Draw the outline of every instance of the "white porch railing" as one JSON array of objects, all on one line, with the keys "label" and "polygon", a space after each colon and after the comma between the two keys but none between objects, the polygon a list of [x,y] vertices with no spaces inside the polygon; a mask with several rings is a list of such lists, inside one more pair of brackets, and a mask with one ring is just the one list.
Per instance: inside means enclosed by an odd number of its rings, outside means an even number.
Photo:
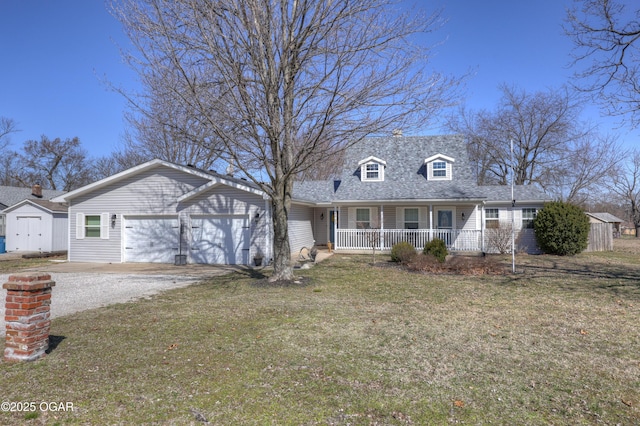
[{"label": "white porch railing", "polygon": [[379,250],[390,250],[394,244],[403,241],[413,244],[416,249],[422,250],[427,242],[435,238],[444,240],[449,251],[482,251],[482,239],[480,230],[456,230],[434,229],[417,229],[413,230],[405,229],[336,229],[335,249],[354,250],[370,249],[374,246]]}]

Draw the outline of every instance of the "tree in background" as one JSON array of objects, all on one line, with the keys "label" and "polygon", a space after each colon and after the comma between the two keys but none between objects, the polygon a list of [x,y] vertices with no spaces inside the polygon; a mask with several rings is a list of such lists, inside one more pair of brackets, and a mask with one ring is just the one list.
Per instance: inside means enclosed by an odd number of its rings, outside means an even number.
[{"label": "tree in background", "polygon": [[482,110],[476,112],[463,110],[449,119],[447,124],[450,130],[466,135],[470,159],[474,165],[479,185],[494,184],[505,185],[510,184],[512,163],[511,142],[513,142],[513,163],[516,185],[537,185],[557,199],[574,202],[584,202],[592,188],[608,175],[620,158],[614,138],[602,137],[591,127],[579,121],[580,105],[566,90],[529,93],[503,84],[501,100],[494,111]]},{"label": "tree in background", "polygon": [[[130,101],[132,108],[124,116],[132,131],[126,134],[123,148],[117,162],[130,166],[157,158],[177,164],[194,166],[206,170],[224,167],[219,160],[222,153],[220,144],[215,136],[208,132],[207,126],[201,125],[198,112],[181,100],[182,96],[176,92],[170,76],[165,74],[159,76],[151,69],[145,81],[148,92],[134,99],[121,91]],[[134,103],[143,101],[144,105]]]},{"label": "tree in background", "polygon": [[8,147],[11,141],[10,136],[13,133],[19,131],[16,122],[12,119],[5,117],[0,117],[0,185],[7,186],[15,186],[17,183],[13,177],[13,172],[16,167],[15,161],[18,155]]},{"label": "tree in background", "polygon": [[640,237],[640,150],[635,149],[629,156],[628,160],[621,166],[619,173],[613,176],[613,180],[608,186],[611,191],[620,198],[625,205],[628,217],[634,225],[636,233],[636,237]]},{"label": "tree in background", "polygon": [[25,142],[21,153],[17,153],[16,163],[21,166],[13,171],[12,176],[21,186],[29,187],[38,182],[45,188],[67,191],[83,186],[94,181],[92,162],[88,159],[87,152],[81,147],[80,140],[76,138],[63,140],[58,138],[52,140],[43,135],[39,141],[31,140]]},{"label": "tree in background", "polygon": [[580,9],[574,8],[568,11],[565,28],[566,33],[574,43],[575,49],[573,65],[577,67],[584,65],[582,69],[577,70],[575,74],[578,89],[594,94],[596,99],[604,106],[608,114],[627,117],[633,126],[637,127],[640,123],[640,10],[637,1],[595,0],[584,0]]},{"label": "tree in background", "polygon": [[[293,280],[288,230],[288,222],[294,178],[325,158],[370,135],[425,124],[442,108],[451,104],[453,90],[459,81],[427,71],[430,50],[417,44],[414,36],[432,31],[441,22],[438,14],[428,16],[414,11],[400,12],[393,0],[220,0],[208,2],[200,0],[122,0],[113,2],[115,16],[119,18],[137,51],[128,58],[151,96],[161,79],[160,104],[165,98],[170,106],[190,115],[174,125],[194,125],[201,129],[196,134],[210,136],[220,146],[225,161],[242,171],[269,195],[273,212],[274,270],[271,280]],[[149,102],[141,102],[141,109],[150,106]]]}]

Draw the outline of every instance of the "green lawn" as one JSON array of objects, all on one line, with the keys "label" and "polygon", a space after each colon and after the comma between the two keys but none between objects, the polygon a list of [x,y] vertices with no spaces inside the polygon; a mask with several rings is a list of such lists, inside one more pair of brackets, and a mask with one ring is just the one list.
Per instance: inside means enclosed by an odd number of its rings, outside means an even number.
[{"label": "green lawn", "polygon": [[266,285],[259,275],[234,274],[137,302],[88,311],[52,321],[55,348],[45,359],[33,363],[17,364],[0,363],[0,387],[3,401],[72,402],[73,412],[0,413],[0,424],[225,424],[285,425],[526,424],[622,424],[640,424],[640,259],[635,251],[618,251],[572,257],[524,256],[517,258],[518,273],[510,274],[510,257],[502,258],[507,274],[486,276],[433,276],[410,273],[388,265],[384,256],[378,256],[379,266],[370,266],[371,256],[336,255],[310,270],[298,273],[306,278],[303,285],[280,287]]}]

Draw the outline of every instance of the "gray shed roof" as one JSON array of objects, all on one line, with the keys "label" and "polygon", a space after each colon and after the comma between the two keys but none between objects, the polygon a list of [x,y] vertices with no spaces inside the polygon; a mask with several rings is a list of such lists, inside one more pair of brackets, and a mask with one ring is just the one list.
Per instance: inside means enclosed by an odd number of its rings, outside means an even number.
[{"label": "gray shed roof", "polygon": [[41,199],[45,201],[65,193],[65,191],[42,189],[42,198],[37,197],[32,194],[32,188],[5,186],[0,186],[0,210],[1,210],[14,205],[26,199],[35,200]]},{"label": "gray shed roof", "polygon": [[[345,154],[343,171],[339,180],[333,181],[318,181],[296,182],[294,186],[294,199],[315,202],[337,203],[342,202],[435,200],[460,201],[489,201],[511,202],[511,186],[478,186],[469,164],[465,140],[462,135],[440,135],[436,136],[388,137],[367,139],[350,147]],[[452,180],[444,181],[428,181],[425,160],[435,155],[441,155],[455,159],[452,168]],[[384,181],[378,182],[361,181],[359,162],[370,157],[375,157],[385,162]],[[549,198],[540,190],[532,186],[518,186],[515,190],[515,200],[544,201]]]},{"label": "gray shed roof", "polygon": [[595,213],[587,212],[586,214],[602,222],[607,223],[621,223],[625,221],[609,213]]}]

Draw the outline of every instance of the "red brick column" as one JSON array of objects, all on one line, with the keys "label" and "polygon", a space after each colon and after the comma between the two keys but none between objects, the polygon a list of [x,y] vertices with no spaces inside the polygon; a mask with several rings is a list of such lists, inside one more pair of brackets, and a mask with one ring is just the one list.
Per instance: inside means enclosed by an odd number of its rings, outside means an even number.
[{"label": "red brick column", "polygon": [[50,316],[50,308],[52,288],[55,284],[49,274],[41,273],[13,274],[3,286],[7,291],[5,307],[6,337],[4,356],[5,361],[31,361],[36,360],[44,356],[49,344]]}]

